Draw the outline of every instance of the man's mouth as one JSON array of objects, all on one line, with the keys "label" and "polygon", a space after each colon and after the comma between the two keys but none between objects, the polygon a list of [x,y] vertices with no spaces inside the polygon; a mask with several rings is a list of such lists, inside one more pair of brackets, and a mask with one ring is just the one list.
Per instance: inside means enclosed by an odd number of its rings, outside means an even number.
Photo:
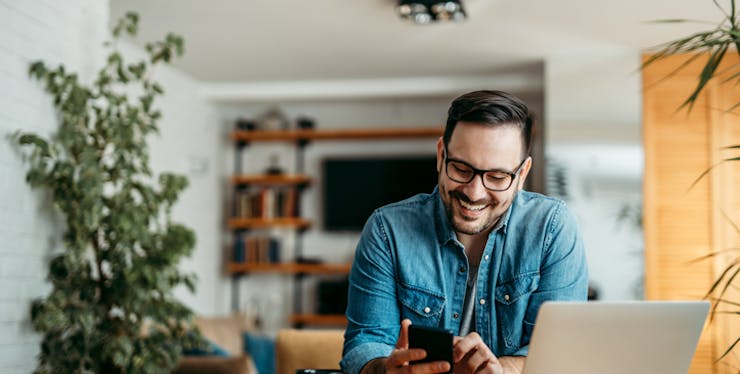
[{"label": "man's mouth", "polygon": [[469,203],[459,198],[457,198],[458,203],[459,202],[460,206],[466,210],[474,212],[479,212],[486,208],[489,204],[477,204]]},{"label": "man's mouth", "polygon": [[486,199],[480,199],[476,201],[473,201],[459,191],[451,191],[450,197],[457,201],[461,218],[467,221],[476,220],[484,214],[486,208],[488,208],[491,204],[490,200]]}]

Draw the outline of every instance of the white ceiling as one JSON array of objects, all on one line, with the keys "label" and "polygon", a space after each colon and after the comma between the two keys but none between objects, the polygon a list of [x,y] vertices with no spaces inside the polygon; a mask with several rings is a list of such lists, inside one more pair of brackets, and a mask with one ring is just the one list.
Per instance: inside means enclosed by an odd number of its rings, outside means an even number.
[{"label": "white ceiling", "polygon": [[441,76],[480,76],[516,71],[539,70],[547,56],[577,51],[621,48],[643,49],[688,33],[713,27],[706,24],[658,24],[645,22],[658,19],[687,18],[716,22],[722,15],[709,0],[464,0],[468,15],[466,22],[414,25],[402,22],[395,14],[394,0],[110,0],[112,21],[131,9],[141,15],[140,41],[159,39],[169,31],[185,36],[186,55],[174,65],[195,78],[208,83],[230,83],[430,77]]}]

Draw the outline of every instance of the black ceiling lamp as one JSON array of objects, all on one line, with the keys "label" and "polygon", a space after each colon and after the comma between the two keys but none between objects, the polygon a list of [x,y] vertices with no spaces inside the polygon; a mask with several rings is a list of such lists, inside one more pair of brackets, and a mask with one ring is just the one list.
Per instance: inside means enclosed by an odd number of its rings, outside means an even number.
[{"label": "black ceiling lamp", "polygon": [[462,0],[398,0],[398,5],[396,9],[399,15],[403,20],[419,24],[427,24],[439,21],[454,21],[458,22],[462,21],[467,17],[462,4]]}]

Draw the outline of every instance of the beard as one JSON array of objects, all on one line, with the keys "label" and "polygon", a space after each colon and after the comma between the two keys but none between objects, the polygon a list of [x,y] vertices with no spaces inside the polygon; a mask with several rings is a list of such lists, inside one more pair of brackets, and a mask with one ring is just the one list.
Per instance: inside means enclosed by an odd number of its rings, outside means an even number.
[{"label": "beard", "polygon": [[[507,210],[516,196],[516,191],[506,200],[498,200],[488,197],[484,199],[474,200],[471,199],[461,191],[457,190],[448,191],[444,185],[440,184],[440,192],[447,197],[442,199],[448,220],[457,233],[468,235],[476,235],[491,229],[496,225]],[[465,215],[459,211],[459,207],[453,207],[453,204],[461,204],[454,200],[458,200],[468,205],[485,205],[486,215],[481,217],[470,217]]]}]

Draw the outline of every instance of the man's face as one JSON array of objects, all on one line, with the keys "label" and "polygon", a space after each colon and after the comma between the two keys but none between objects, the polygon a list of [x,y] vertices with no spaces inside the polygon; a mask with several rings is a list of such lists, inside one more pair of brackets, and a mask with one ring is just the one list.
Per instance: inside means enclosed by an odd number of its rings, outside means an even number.
[{"label": "man's face", "polygon": [[518,191],[522,189],[531,164],[530,157],[523,162],[521,130],[513,126],[490,126],[475,123],[459,122],[454,130],[447,148],[447,158],[462,161],[477,169],[513,172],[521,165],[520,169],[508,190],[502,191],[492,191],[484,187],[480,174],[467,183],[459,183],[450,179],[445,169],[444,148],[443,139],[439,140],[437,146],[437,164],[439,175],[439,189],[449,220],[458,235],[475,235],[489,232],[495,225],[511,204]]}]

